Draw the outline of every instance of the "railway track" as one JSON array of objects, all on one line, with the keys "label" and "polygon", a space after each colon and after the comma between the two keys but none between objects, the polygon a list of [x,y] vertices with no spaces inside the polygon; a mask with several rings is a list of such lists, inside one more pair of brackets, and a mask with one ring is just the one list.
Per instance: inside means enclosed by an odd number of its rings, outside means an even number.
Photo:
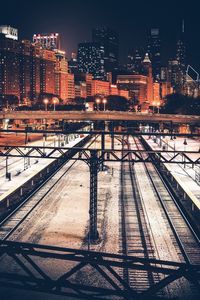
[{"label": "railway track", "polygon": [[[3,241],[9,238],[15,231],[24,220],[27,219],[30,214],[49,193],[55,186],[66,174],[74,165],[78,161],[74,161],[70,166],[65,165],[70,161],[70,157],[68,160],[63,163],[59,169],[55,172],[45,181],[30,194],[17,208],[8,215],[5,219],[0,222],[0,241]],[[89,147],[95,142],[98,137],[99,136],[95,136],[91,142],[86,146]]]},{"label": "railway track", "polygon": [[[157,198],[163,209],[164,215],[167,222],[168,223],[174,237],[177,253],[180,253],[184,259],[186,263],[193,264],[200,264],[200,242],[195,232],[192,228],[186,217],[179,206],[177,201],[174,197],[156,168],[153,163],[144,163],[145,172],[148,177],[153,190],[155,191]],[[145,149],[139,140],[139,139],[134,138],[135,143],[138,149]]]},{"label": "railway track", "polygon": [[[133,168],[132,163],[130,162],[125,162],[121,164],[121,185],[120,210],[121,230],[120,234],[121,238],[120,245],[120,250],[121,254],[127,255],[131,255],[148,259],[156,257],[155,252],[155,248],[152,243],[151,237],[144,210],[143,208],[141,195]],[[153,274],[147,271],[140,271],[130,270],[124,269],[123,274],[122,274],[124,278],[130,286],[140,292],[156,283],[160,279],[158,274]],[[127,150],[131,147],[128,140],[122,140],[122,150],[125,154],[126,148]]]}]

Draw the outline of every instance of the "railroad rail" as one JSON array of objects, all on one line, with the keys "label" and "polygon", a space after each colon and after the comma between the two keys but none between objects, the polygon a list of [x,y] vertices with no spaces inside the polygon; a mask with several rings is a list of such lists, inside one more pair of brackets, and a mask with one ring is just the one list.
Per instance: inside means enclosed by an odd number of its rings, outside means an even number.
[{"label": "railroad rail", "polygon": [[[155,258],[155,249],[153,246],[145,214],[143,207],[141,195],[137,181],[134,171],[133,165],[131,162],[131,155],[129,152],[129,156],[130,162],[121,162],[121,191],[120,196],[121,242],[120,244],[121,248],[120,252],[124,255],[133,255],[137,257],[142,257],[146,259]],[[135,288],[138,292],[148,288],[160,280],[159,274],[154,273],[146,271],[139,271],[141,272],[125,269],[123,269],[124,275],[123,273],[124,278],[129,284],[131,287]],[[130,150],[130,144],[127,136],[127,139],[121,139],[123,155],[125,154],[127,150]]]},{"label": "railroad rail", "polygon": [[[21,224],[39,204],[50,192],[74,165],[78,161],[73,161],[70,166],[66,165],[70,160],[71,156],[76,155],[76,149],[72,148],[70,153],[68,153],[68,159],[63,161],[59,167],[54,171],[38,186],[27,196],[25,196],[23,201],[10,213],[0,222],[0,241],[8,239]],[[88,142],[88,139],[85,139],[78,143],[79,145],[83,145]],[[96,135],[93,140],[89,143],[88,148],[96,141],[97,137]]]},{"label": "railroad rail", "polygon": [[[171,192],[156,168],[153,163],[144,163],[145,171],[160,203],[163,209],[165,216],[178,244],[185,261],[190,264],[200,264],[200,243],[199,239],[181,208],[177,201]],[[139,149],[144,148],[140,141],[134,138],[136,144]]]}]

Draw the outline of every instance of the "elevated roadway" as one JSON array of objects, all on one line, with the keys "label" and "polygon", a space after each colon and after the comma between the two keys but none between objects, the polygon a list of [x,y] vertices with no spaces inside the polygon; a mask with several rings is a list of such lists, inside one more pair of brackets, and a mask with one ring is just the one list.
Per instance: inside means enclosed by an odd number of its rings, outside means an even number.
[{"label": "elevated roadway", "polygon": [[132,112],[107,111],[93,111],[89,112],[81,111],[5,111],[7,112],[1,111],[0,114],[0,119],[13,119],[17,120],[32,119],[30,120],[37,119],[67,120],[96,121],[124,121],[124,120],[128,121],[151,122],[171,122],[175,123],[196,124],[200,124],[200,116],[192,115],[181,115],[163,114],[159,114]]}]

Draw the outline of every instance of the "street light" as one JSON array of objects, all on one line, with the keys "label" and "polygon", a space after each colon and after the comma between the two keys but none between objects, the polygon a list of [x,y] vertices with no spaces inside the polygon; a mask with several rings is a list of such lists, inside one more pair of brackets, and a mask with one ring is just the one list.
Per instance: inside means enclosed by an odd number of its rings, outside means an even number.
[{"label": "street light", "polygon": [[97,110],[99,110],[99,105],[101,101],[100,98],[96,98],[95,103],[96,101],[97,106]]},{"label": "street light", "polygon": [[152,102],[153,108],[153,115],[154,113],[155,101]]},{"label": "street light", "polygon": [[105,97],[102,101],[104,106],[104,112],[106,110],[105,107],[106,107],[107,99]]},{"label": "street light", "polygon": [[159,100],[156,104],[158,109],[158,115],[159,113],[160,107],[160,103]]},{"label": "street light", "polygon": [[48,98],[45,98],[43,101],[43,102],[45,105],[45,111],[47,111],[47,106],[49,102]]},{"label": "street light", "polygon": [[56,97],[53,97],[52,100],[54,107],[54,112],[56,109],[56,105],[59,101],[60,100]]}]

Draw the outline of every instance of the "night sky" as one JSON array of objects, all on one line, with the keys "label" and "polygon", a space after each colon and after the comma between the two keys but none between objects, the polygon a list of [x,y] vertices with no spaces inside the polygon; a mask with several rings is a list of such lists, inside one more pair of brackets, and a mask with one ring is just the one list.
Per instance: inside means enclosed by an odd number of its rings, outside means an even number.
[{"label": "night sky", "polygon": [[188,62],[200,71],[200,10],[198,6],[198,1],[189,0],[185,2],[173,0],[174,1],[134,0],[124,0],[119,1],[109,0],[53,0],[34,0],[36,1],[28,0],[10,0],[0,4],[0,23],[10,25],[18,28],[19,32],[20,38],[32,39],[33,33],[38,33],[59,32],[62,36],[62,47],[67,53],[68,58],[73,50],[76,52],[78,42],[91,41],[91,31],[93,27],[100,26],[107,26],[119,32],[120,40],[120,57],[121,63],[125,63],[127,54],[129,49],[139,46],[145,46],[147,38],[148,30],[152,27],[159,27],[161,32],[163,61],[164,64],[168,58],[172,58],[175,54],[175,44],[181,30],[181,19],[185,18],[185,24],[187,44],[187,54]]}]

